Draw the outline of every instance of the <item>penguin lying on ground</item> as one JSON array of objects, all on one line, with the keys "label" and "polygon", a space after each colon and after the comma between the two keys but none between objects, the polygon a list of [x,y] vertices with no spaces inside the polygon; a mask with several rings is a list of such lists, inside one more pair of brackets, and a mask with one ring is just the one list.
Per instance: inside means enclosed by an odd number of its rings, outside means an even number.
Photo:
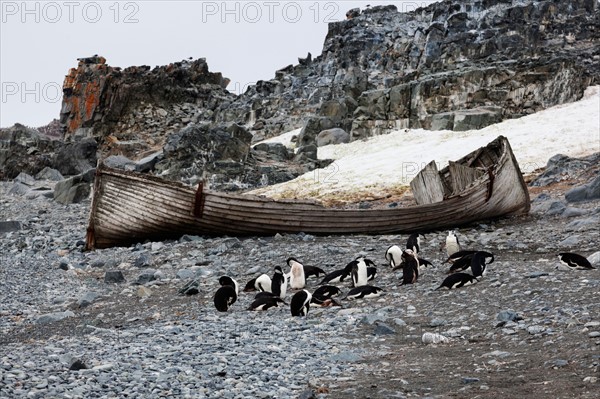
[{"label": "penguin lying on ground", "polygon": [[469,274],[465,273],[455,273],[446,277],[440,286],[436,290],[443,288],[447,288],[449,290],[453,288],[460,288],[464,286],[473,284],[478,282],[477,278]]},{"label": "penguin lying on ground", "polygon": [[587,270],[596,269],[592,265],[587,258],[581,255],[574,253],[563,252],[558,254],[558,258],[561,265],[562,269],[577,270]]},{"label": "penguin lying on ground", "polygon": [[368,299],[378,297],[382,295],[383,289],[378,287],[367,285],[363,285],[365,286],[361,286],[353,288],[349,291],[344,299],[350,299],[348,300],[359,299]]}]

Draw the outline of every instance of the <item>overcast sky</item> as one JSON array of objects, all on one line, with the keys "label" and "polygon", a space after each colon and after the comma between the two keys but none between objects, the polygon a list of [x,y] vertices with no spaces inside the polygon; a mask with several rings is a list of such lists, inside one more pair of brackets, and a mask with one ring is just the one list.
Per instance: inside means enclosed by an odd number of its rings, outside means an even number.
[{"label": "overcast sky", "polygon": [[63,79],[69,69],[77,65],[77,58],[96,54],[103,55],[110,66],[148,65],[152,67],[189,58],[206,58],[211,71],[220,72],[231,80],[228,90],[238,93],[248,84],[261,79],[273,79],[275,70],[294,63],[310,51],[314,57],[320,54],[329,22],[345,19],[346,10],[356,7],[393,4],[400,10],[408,11],[430,4],[430,0],[405,1],[198,1],[7,1],[1,0],[0,57],[1,105],[0,112],[0,127],[6,127],[18,122],[31,126],[41,126],[59,116],[62,94],[61,90]]}]

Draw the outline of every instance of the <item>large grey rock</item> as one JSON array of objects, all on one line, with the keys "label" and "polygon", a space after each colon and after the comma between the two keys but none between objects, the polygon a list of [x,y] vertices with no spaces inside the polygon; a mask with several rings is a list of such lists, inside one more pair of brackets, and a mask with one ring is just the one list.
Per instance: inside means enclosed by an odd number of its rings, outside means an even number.
[{"label": "large grey rock", "polygon": [[136,169],[136,163],[132,160],[124,156],[120,155],[113,155],[104,159],[103,163],[107,166],[113,168],[125,170],[132,171]]},{"label": "large grey rock", "polygon": [[79,308],[87,307],[87,306],[91,305],[94,301],[100,297],[100,294],[91,291],[86,293],[77,300],[77,304]]},{"label": "large grey rock", "polygon": [[280,143],[261,143],[254,146],[253,149],[256,151],[260,151],[264,152],[268,154],[273,158],[280,161],[285,161],[289,159],[289,154],[288,150],[286,146]]},{"label": "large grey rock", "polygon": [[35,177],[36,179],[41,180],[60,181],[64,179],[63,175],[56,169],[48,167],[46,167],[40,171]]},{"label": "large grey rock", "polygon": [[600,199],[600,174],[593,180],[583,185],[575,187],[569,190],[565,195],[565,199],[569,202],[578,202],[592,200],[596,199]]},{"label": "large grey rock", "polygon": [[328,145],[332,145],[350,142],[350,135],[344,130],[340,128],[334,128],[321,131],[318,135],[316,139],[316,143],[317,147],[320,147]]},{"label": "large grey rock", "polygon": [[0,234],[2,234],[10,232],[18,231],[22,229],[22,223],[18,221],[0,221]]},{"label": "large grey rock", "polygon": [[54,190],[54,200],[62,204],[78,203],[88,198],[91,192],[91,185],[94,180],[96,169],[90,169],[81,175],[77,175],[56,183]]},{"label": "large grey rock", "polygon": [[106,270],[104,279],[105,283],[120,283],[125,282],[125,278],[121,270],[111,270],[111,271],[107,271]]},{"label": "large grey rock", "polygon": [[52,163],[57,170],[64,176],[69,176],[83,174],[87,171],[96,167],[98,144],[93,138],[87,138],[79,141],[67,144],[57,152],[53,159]]}]

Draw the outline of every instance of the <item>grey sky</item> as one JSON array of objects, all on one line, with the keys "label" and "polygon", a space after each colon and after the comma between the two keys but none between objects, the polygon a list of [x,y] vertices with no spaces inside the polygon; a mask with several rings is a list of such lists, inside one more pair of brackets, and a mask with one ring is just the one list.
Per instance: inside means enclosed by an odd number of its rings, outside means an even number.
[{"label": "grey sky", "polygon": [[344,19],[346,11],[355,7],[394,4],[401,10],[408,11],[430,4],[432,0],[402,1],[289,1],[285,0],[227,1],[2,1],[0,3],[1,15],[0,40],[0,126],[6,127],[18,122],[31,126],[40,126],[59,116],[63,78],[70,68],[77,65],[77,58],[98,54],[106,57],[108,65],[125,67],[133,65],[162,65],[188,58],[206,58],[211,71],[218,72],[231,79],[229,90],[238,93],[249,83],[273,78],[275,70],[296,62],[310,51],[314,57],[320,54],[327,29],[327,23]]}]

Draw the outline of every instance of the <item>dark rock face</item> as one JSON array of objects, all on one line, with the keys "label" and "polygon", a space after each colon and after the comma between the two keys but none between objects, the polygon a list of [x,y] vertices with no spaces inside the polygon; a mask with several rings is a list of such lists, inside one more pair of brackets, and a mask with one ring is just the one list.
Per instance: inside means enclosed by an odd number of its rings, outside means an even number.
[{"label": "dark rock face", "polygon": [[[593,0],[524,2],[471,0],[462,2],[441,2],[407,13],[399,13],[394,6],[373,7],[362,12],[351,10],[347,20],[330,24],[322,54],[310,62],[284,68],[276,72],[275,79],[259,82],[230,104],[217,108],[216,120],[243,123],[261,121],[256,133],[263,137],[268,137],[302,126],[301,145],[309,144],[321,130],[336,127],[350,131],[353,139],[406,127],[463,130],[480,128],[503,119],[523,116],[554,105],[579,99],[588,85],[599,83],[600,59],[597,45],[600,33],[595,27],[599,18],[599,4]],[[316,127],[324,118],[330,127]],[[306,121],[300,115],[310,115]]]},{"label": "dark rock face", "polygon": [[600,152],[583,158],[574,158],[561,154],[553,155],[548,161],[544,171],[534,180],[530,184],[530,186],[545,186],[578,176],[584,174],[594,177],[600,174]]},{"label": "dark rock face", "polygon": [[5,129],[0,129],[0,180],[13,179],[22,172],[32,175],[35,175],[45,168],[53,165],[51,154],[63,144],[59,140],[54,140],[34,129],[16,123],[13,127]]},{"label": "dark rock face", "polygon": [[152,69],[148,66],[132,67],[124,69],[108,66],[104,58],[96,56],[80,60],[77,68],[72,68],[66,77],[63,86],[64,94],[60,119],[66,130],[65,138],[96,137],[101,143],[103,151],[132,158],[148,155],[147,151],[153,152],[161,147],[170,133],[174,133],[191,122],[210,120],[214,109],[223,102],[236,96],[224,90],[229,81],[219,73],[210,73],[205,59],[178,62]]}]

